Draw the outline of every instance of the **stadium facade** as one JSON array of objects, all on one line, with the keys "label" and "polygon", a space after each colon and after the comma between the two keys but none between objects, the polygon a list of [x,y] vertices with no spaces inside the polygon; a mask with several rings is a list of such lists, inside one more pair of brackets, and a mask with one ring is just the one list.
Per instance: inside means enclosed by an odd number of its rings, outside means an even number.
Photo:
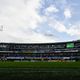
[{"label": "stadium facade", "polygon": [[68,60],[76,61],[80,60],[80,41],[78,40],[74,41],[65,42],[49,43],[31,43],[33,44],[27,43],[29,44],[21,43],[0,43],[0,60],[1,60],[5,61],[3,60],[19,61],[70,61]]}]

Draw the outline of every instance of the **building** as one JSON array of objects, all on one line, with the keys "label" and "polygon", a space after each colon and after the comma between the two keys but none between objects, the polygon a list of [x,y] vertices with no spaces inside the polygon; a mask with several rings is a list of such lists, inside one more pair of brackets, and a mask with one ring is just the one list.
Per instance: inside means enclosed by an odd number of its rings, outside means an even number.
[{"label": "building", "polygon": [[74,41],[65,42],[51,43],[31,43],[33,44],[27,43],[29,44],[21,43],[0,43],[0,60],[9,60],[13,61],[17,60],[22,61],[26,60],[27,61],[65,61],[74,60],[72,61],[76,60],[76,61],[80,60],[80,41],[78,40]]}]

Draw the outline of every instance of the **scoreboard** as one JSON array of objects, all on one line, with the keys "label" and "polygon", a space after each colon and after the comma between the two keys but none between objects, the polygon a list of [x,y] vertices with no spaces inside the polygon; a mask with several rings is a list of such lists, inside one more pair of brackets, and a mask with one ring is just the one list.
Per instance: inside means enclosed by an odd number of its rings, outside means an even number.
[{"label": "scoreboard", "polygon": [[66,47],[69,48],[74,48],[74,43],[67,43]]}]

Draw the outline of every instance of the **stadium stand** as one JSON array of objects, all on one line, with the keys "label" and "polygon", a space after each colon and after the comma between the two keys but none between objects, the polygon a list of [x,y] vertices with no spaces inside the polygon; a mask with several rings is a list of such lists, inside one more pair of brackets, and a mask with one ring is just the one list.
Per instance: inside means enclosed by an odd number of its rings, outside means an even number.
[{"label": "stadium stand", "polygon": [[19,61],[76,61],[80,60],[80,41],[78,40],[74,41],[63,42],[51,43],[31,43],[33,44],[27,43],[29,44],[21,43],[0,43],[0,60],[1,60],[5,61],[3,60]]}]

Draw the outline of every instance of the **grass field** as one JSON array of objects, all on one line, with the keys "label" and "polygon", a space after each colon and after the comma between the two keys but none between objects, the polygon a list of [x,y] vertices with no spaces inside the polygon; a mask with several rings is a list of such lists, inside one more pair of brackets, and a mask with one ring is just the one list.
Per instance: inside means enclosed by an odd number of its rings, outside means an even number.
[{"label": "grass field", "polygon": [[63,79],[68,80],[80,80],[80,62],[0,62],[0,80],[19,80],[17,79],[25,80],[23,79],[28,80],[26,79],[31,80],[51,80],[49,79],[56,80],[65,80]]},{"label": "grass field", "polygon": [[8,61],[4,62],[0,62],[0,68],[76,68],[74,69],[80,68],[80,62],[11,62]]}]

